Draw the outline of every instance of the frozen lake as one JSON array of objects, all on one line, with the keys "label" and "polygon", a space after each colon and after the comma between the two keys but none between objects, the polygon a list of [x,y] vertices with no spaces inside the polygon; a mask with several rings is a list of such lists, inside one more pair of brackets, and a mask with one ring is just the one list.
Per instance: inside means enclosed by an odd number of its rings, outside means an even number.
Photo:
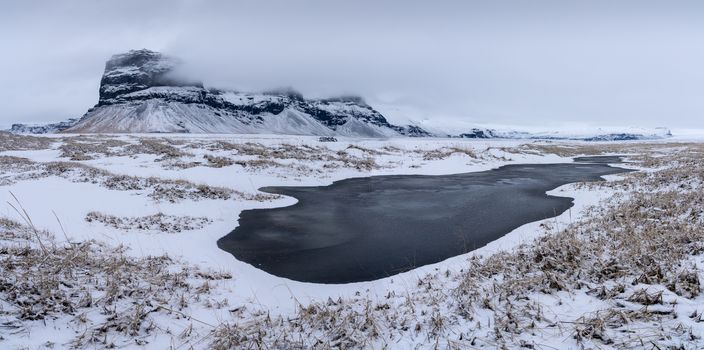
[{"label": "frozen lake", "polygon": [[241,260],[277,276],[299,281],[322,283],[343,283],[374,280],[453,257],[481,247],[524,224],[558,215],[573,206],[572,198],[549,196],[545,192],[569,183],[585,181],[597,181],[604,175],[621,173],[628,170],[607,165],[620,160],[617,156],[577,158],[575,163],[509,165],[489,171],[437,176],[406,175],[357,178],[338,181],[329,186],[313,187],[265,187],[262,191],[290,196],[299,200],[295,205],[280,208],[248,210],[242,212],[236,229],[218,241],[218,246]]}]

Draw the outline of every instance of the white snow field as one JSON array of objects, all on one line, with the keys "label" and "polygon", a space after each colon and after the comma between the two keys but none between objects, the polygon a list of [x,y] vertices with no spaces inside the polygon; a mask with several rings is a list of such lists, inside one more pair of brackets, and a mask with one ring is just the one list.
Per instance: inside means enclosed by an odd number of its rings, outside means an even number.
[{"label": "white snow field", "polygon": [[[318,137],[277,135],[52,135],[45,137],[19,136],[0,133],[0,217],[22,224],[0,223],[0,259],[4,275],[0,285],[0,349],[73,348],[350,348],[517,348],[542,349],[702,348],[704,300],[699,292],[704,247],[672,264],[679,267],[670,287],[667,267],[661,267],[660,278],[634,278],[628,266],[649,266],[650,262],[623,259],[611,274],[604,272],[610,258],[620,262],[617,249],[586,257],[584,248],[617,231],[624,235],[639,231],[640,221],[606,233],[597,219],[622,218],[614,213],[638,196],[668,191],[697,192],[703,169],[694,159],[703,154],[701,144],[674,140],[597,143],[572,141],[486,140],[420,138],[363,139],[338,137],[338,142],[319,142]],[[635,162],[623,165],[643,171],[609,178],[607,183],[565,185],[548,193],[574,198],[575,206],[558,217],[524,225],[488,245],[466,254],[376,281],[336,285],[304,283],[277,277],[239,261],[216,246],[216,241],[236,227],[242,210],[288,206],[296,199],[257,192],[259,187],[325,185],[344,178],[397,174],[447,174],[485,170],[507,164],[572,162],[573,155],[626,154]],[[119,245],[126,248],[117,253],[135,261],[120,277],[154,293],[124,292],[115,298],[108,287],[115,270],[84,278],[85,286],[57,281],[67,300],[90,299],[61,308],[59,302],[43,301],[40,313],[22,297],[42,273],[59,277],[71,269],[71,278],[102,268],[96,264],[84,267],[70,258],[52,259],[91,240],[97,241],[96,257]],[[521,257],[556,241],[553,252],[575,255],[575,270],[547,264],[547,254],[532,259],[537,269],[522,273],[524,280],[513,279]],[[165,255],[171,258],[160,268],[143,268],[168,281],[182,271],[184,278],[166,290],[138,272],[147,259]],[[701,205],[681,215],[692,225],[704,223]],[[37,254],[36,266],[21,260],[20,247]],[[625,217],[672,209],[666,206],[655,208],[644,206]],[[677,165],[698,164],[685,176],[677,172]],[[584,270],[584,274],[560,280],[559,273]],[[690,233],[687,244],[698,244],[699,233]],[[680,223],[661,223],[658,227],[683,228]],[[590,269],[600,269],[603,277],[596,278]],[[14,231],[28,233],[25,241]],[[67,264],[50,266],[50,260]],[[494,265],[497,273],[485,273]]]}]

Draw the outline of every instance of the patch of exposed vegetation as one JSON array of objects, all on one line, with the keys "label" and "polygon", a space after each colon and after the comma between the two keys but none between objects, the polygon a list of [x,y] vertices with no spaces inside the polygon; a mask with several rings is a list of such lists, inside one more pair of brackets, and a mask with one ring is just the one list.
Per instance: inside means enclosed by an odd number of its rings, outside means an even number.
[{"label": "patch of exposed vegetation", "polygon": [[131,144],[125,148],[125,151],[132,155],[143,154],[150,154],[160,156],[159,161],[173,159],[188,156],[192,156],[192,154],[183,151],[175,146],[178,142],[166,138],[162,139],[146,138],[139,138],[137,144]]},{"label": "patch of exposed vegetation", "polygon": [[3,131],[0,131],[0,151],[14,151],[37,150],[49,149],[55,141],[45,137],[40,137],[25,135],[18,135]]},{"label": "patch of exposed vegetation", "polygon": [[121,140],[110,138],[100,138],[85,136],[65,138],[59,148],[62,157],[68,158],[73,161],[81,161],[94,159],[98,156],[117,156],[126,155],[123,148],[130,143]]},{"label": "patch of exposed vegetation", "polygon": [[587,142],[577,143],[560,143],[545,141],[535,141],[537,142],[526,143],[516,147],[503,147],[502,150],[508,153],[549,154],[553,154],[564,157],[573,157],[585,155],[626,154],[626,155],[637,154],[653,154],[677,149],[690,148],[699,148],[701,145],[697,143],[636,143],[620,142],[598,143]]},{"label": "patch of exposed vegetation", "polygon": [[208,166],[216,168],[220,168],[232,165],[235,164],[233,160],[229,158],[210,155],[205,155],[203,158],[208,162]]},{"label": "patch of exposed vegetation", "polygon": [[478,159],[477,153],[473,149],[465,147],[460,147],[456,146],[454,147],[444,147],[437,149],[425,151],[422,151],[424,160],[440,160],[445,159],[455,154],[463,155],[473,159]]},{"label": "patch of exposed vegetation", "polygon": [[377,150],[365,147],[355,144],[350,144],[347,148],[347,150],[356,150],[360,151],[365,154],[376,156],[381,155],[387,155],[390,153],[383,150],[385,149]]},{"label": "patch of exposed vegetation", "polygon": [[135,230],[147,230],[171,233],[201,229],[213,221],[206,217],[177,216],[160,213],[152,215],[137,217],[119,217],[98,212],[90,212],[85,216],[85,221],[90,222],[98,222],[111,227],[128,231]]},{"label": "patch of exposed vegetation", "polygon": [[61,151],[61,157],[68,158],[73,161],[79,161],[90,160],[102,157],[129,156],[134,156],[147,154],[158,156],[157,161],[167,161],[192,156],[192,154],[181,150],[178,146],[183,145],[183,141],[173,140],[166,138],[140,137],[131,142],[107,136],[94,136],[83,135],[59,139],[63,143],[58,147]]},{"label": "patch of exposed vegetation", "polygon": [[[111,348],[126,344],[148,345],[155,334],[164,333],[173,321],[183,318],[184,313],[197,305],[222,308],[228,304],[209,297],[211,280],[216,279],[231,278],[230,274],[213,273],[182,264],[167,256],[127,257],[125,247],[111,247],[95,241],[85,241],[77,243],[60,242],[48,233],[38,231],[32,227],[3,218],[0,222],[0,296],[3,323],[0,334],[31,332],[33,327],[55,320],[78,330],[68,346],[74,348]],[[173,320],[164,323],[164,318]]]},{"label": "patch of exposed vegetation", "polygon": [[343,167],[366,171],[380,168],[374,158],[385,153],[353,144],[348,146],[347,150],[361,151],[365,156],[356,156],[345,150],[335,151],[323,146],[297,145],[288,144],[272,145],[268,146],[252,142],[240,143],[232,143],[224,141],[216,141],[206,145],[194,146],[190,147],[202,147],[214,151],[232,151],[239,159],[234,159],[234,164],[238,164],[245,168],[259,170],[269,168],[291,168],[291,165],[282,161],[290,160],[312,162],[324,162],[323,167],[330,169]]}]

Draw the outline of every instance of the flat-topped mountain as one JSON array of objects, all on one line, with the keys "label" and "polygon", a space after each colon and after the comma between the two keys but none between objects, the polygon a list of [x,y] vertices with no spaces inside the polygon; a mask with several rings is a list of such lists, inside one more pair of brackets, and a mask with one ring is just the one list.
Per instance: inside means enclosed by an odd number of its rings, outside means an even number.
[{"label": "flat-topped mountain", "polygon": [[418,127],[393,125],[388,122],[385,117],[368,105],[359,97],[352,96],[327,99],[305,99],[301,94],[290,89],[285,89],[259,93],[251,93],[205,88],[201,82],[184,79],[176,74],[176,67],[180,64],[178,60],[150,50],[134,50],[127,53],[115,55],[106,64],[100,87],[100,97],[97,105],[91,109],[72,126],[62,131],[70,133],[100,132],[105,133],[269,133],[331,136],[382,137],[405,135],[412,136],[429,136],[427,132]]}]

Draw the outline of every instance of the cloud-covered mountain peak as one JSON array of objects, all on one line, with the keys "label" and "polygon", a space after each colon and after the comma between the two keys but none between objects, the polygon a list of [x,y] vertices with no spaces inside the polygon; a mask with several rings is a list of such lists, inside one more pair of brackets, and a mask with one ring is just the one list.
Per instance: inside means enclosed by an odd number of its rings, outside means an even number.
[{"label": "cloud-covered mountain peak", "polygon": [[276,89],[263,92],[246,92],[218,89],[206,89],[201,82],[181,77],[177,73],[180,60],[160,53],[144,49],[115,55],[106,62],[105,71],[101,80],[99,103],[65,132],[105,132],[109,133],[150,132],[217,133],[266,133],[351,136],[360,137],[383,137],[404,135],[415,136],[428,136],[427,132],[417,127],[393,125],[389,123],[383,115],[365,103],[361,97],[347,96],[324,99],[305,99],[302,94],[291,88]]},{"label": "cloud-covered mountain peak", "polygon": [[126,53],[113,55],[106,63],[100,86],[99,104],[110,104],[114,98],[127,94],[156,86],[184,86],[203,87],[202,83],[177,77],[174,70],[181,62],[177,59],[146,49],[132,50]]}]

